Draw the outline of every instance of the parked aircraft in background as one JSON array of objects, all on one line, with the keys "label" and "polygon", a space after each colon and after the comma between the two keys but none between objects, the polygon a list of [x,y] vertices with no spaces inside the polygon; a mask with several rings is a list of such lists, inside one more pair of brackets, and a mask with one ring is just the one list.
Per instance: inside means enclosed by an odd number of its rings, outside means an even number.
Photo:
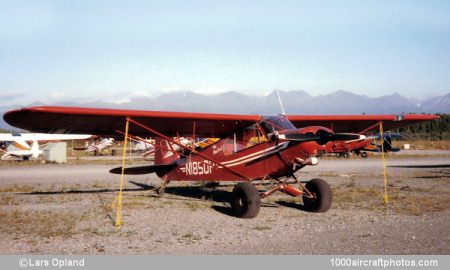
[{"label": "parked aircraft in background", "polygon": [[388,152],[399,152],[401,148],[395,147],[393,147],[392,140],[393,139],[398,139],[405,138],[401,135],[396,133],[385,133],[387,134],[383,134],[383,148],[379,143],[381,138],[380,134],[375,135],[373,138],[372,144],[371,144],[364,148],[364,151],[375,152],[383,152],[381,151]]},{"label": "parked aircraft in background", "polygon": [[356,154],[360,155],[363,157],[367,157],[367,153],[363,151],[364,149],[372,143],[372,139],[365,136],[356,140],[346,141],[342,141],[328,142],[325,146],[325,153],[328,154],[334,154],[338,156],[339,157],[344,157],[348,158],[352,152]]},{"label": "parked aircraft in background", "polygon": [[[98,142],[94,142],[89,145],[86,150],[86,152],[93,152],[95,156],[100,154],[108,148],[114,143],[114,138],[103,138]],[[111,155],[115,155],[116,152],[115,149],[112,149],[111,151]]]},{"label": "parked aircraft in background", "polygon": [[[83,147],[74,147],[74,150],[84,150],[89,153],[93,153],[95,156],[100,155],[104,152],[111,146],[112,146],[114,142],[114,138],[101,138],[98,140],[93,141],[90,143],[86,142],[85,146]],[[111,155],[115,155],[117,150],[113,149],[111,151]]]},{"label": "parked aircraft in background", "polygon": [[43,153],[39,146],[39,143],[44,143],[60,141],[65,140],[81,140],[88,139],[92,137],[92,135],[80,134],[56,134],[34,133],[0,133],[0,141],[4,143],[4,149],[0,149],[4,154],[2,155],[1,160],[6,160],[12,157],[20,158],[24,160],[32,159],[36,159]]},{"label": "parked aircraft in background", "polygon": [[336,154],[336,155],[348,158],[352,152],[364,158],[368,156],[368,152],[397,152],[401,149],[392,146],[392,138],[403,138],[400,134],[387,132],[389,133],[383,134],[383,147],[379,144],[381,136],[378,134],[357,140],[347,141],[341,141],[331,142],[327,143],[326,148],[326,153],[331,154]]},{"label": "parked aircraft in background", "polygon": [[[134,143],[133,152],[145,152],[141,155],[145,158],[149,158],[148,157],[155,154],[156,147],[155,146],[155,139],[143,139],[137,136],[137,139],[131,139]],[[200,149],[208,146],[218,141],[220,138],[203,138],[191,139],[183,137],[177,138],[179,137],[174,137],[173,139],[178,142],[185,146],[190,147],[195,146],[196,149]],[[177,152],[181,152],[185,150],[177,145],[173,145],[173,150]]]},{"label": "parked aircraft in background", "polygon": [[151,139],[143,139],[139,137],[137,137],[141,140],[136,140],[132,139],[134,142],[134,146],[132,150],[134,152],[142,152],[142,155],[144,159],[150,157],[148,156],[154,155],[155,149],[155,140]]}]

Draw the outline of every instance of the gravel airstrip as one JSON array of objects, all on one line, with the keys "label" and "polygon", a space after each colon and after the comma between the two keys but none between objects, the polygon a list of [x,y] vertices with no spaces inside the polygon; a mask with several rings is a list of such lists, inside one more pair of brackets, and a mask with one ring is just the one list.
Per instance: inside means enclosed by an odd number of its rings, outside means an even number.
[{"label": "gravel airstrip", "polygon": [[111,175],[108,171],[115,166],[113,160],[88,160],[79,164],[42,164],[35,162],[7,162],[0,165],[0,254],[180,254],[184,255],[201,254],[450,254],[450,150],[438,154],[394,156],[388,157],[388,205],[383,204],[384,185],[381,159],[374,157],[363,159],[356,157],[348,159],[328,157],[322,160],[318,166],[306,168],[296,175],[303,180],[320,177],[328,181],[334,192],[333,208],[325,213],[312,213],[302,210],[302,198],[293,198],[281,193],[264,199],[260,214],[255,219],[240,219],[233,216],[227,202],[233,183],[223,183],[217,188],[206,187],[199,183],[170,183],[163,197],[157,196],[153,189],[161,183],[155,175],[126,176],[123,196],[122,227],[116,229],[114,203],[119,185],[119,175]]}]

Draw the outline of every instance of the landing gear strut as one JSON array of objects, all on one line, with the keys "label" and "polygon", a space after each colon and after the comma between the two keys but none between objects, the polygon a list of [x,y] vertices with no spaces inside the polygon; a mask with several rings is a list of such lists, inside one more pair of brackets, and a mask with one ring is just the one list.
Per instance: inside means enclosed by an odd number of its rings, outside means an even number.
[{"label": "landing gear strut", "polygon": [[299,190],[292,185],[287,184],[287,180],[283,181],[278,181],[274,187],[260,194],[252,183],[248,182],[241,182],[235,186],[231,195],[230,203],[233,211],[236,216],[242,218],[255,218],[259,212],[261,204],[261,199],[269,196],[277,191],[280,191],[294,197],[302,196],[303,198],[304,210],[312,212],[326,212],[331,208],[332,202],[332,191],[327,182],[322,179],[316,178],[309,181],[304,185],[299,181],[300,186]]},{"label": "landing gear strut", "polygon": [[160,187],[156,190],[156,192],[161,198],[165,193],[165,187],[167,186],[169,182],[168,180],[164,180]]}]

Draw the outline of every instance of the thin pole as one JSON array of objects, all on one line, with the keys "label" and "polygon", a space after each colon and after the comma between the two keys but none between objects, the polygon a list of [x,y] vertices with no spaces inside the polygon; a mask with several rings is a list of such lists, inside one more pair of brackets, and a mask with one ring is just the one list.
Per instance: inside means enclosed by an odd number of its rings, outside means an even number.
[{"label": "thin pole", "polygon": [[383,126],[381,121],[379,122],[380,132],[381,151],[381,156],[383,165],[383,169],[384,185],[384,192],[383,199],[385,204],[387,205],[388,203],[387,184],[387,179],[386,166],[387,166],[386,162],[384,145]]},{"label": "thin pole", "polygon": [[125,165],[127,146],[128,136],[129,124],[129,120],[127,119],[125,127],[125,134],[123,150],[122,161],[122,169],[120,179],[120,185],[117,203],[116,222],[115,226],[119,228],[122,224],[121,216],[122,204],[122,199],[123,181],[125,169]]}]

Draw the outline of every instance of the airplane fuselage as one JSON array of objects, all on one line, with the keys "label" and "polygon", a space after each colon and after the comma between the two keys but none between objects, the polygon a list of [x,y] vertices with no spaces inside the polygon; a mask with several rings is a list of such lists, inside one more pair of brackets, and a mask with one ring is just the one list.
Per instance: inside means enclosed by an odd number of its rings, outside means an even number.
[{"label": "airplane fuselage", "polygon": [[[289,122],[283,123],[287,129],[272,130],[273,133],[268,133],[268,129],[262,130],[263,123],[253,126],[239,134],[235,133],[205,148],[198,150],[201,155],[194,152],[184,157],[175,157],[173,151],[164,153],[166,160],[172,158],[172,162],[176,162],[176,166],[171,170],[158,175],[162,178],[169,181],[241,181],[259,179],[264,179],[268,177],[275,178],[287,175],[291,175],[303,166],[302,163],[311,157],[317,155],[317,151],[325,148],[314,141],[300,142],[279,139],[274,133],[281,132],[288,130],[298,130]],[[204,159],[205,155],[210,159]],[[314,132],[315,130],[320,127],[315,127]]]},{"label": "airplane fuselage", "polygon": [[[242,181],[251,179],[263,179],[269,177],[277,177],[291,174],[300,168],[299,161],[303,161],[308,159],[314,151],[312,144],[317,144],[314,142],[296,143],[288,142],[279,142],[273,141],[260,144],[228,156],[224,154],[224,147],[223,142],[218,143],[215,147],[209,147],[205,149],[204,153],[213,157],[224,166],[214,163],[194,154],[178,160],[176,168],[163,176],[168,180],[181,181]],[[234,169],[232,171],[223,167]],[[233,172],[238,170],[239,174]]]}]

